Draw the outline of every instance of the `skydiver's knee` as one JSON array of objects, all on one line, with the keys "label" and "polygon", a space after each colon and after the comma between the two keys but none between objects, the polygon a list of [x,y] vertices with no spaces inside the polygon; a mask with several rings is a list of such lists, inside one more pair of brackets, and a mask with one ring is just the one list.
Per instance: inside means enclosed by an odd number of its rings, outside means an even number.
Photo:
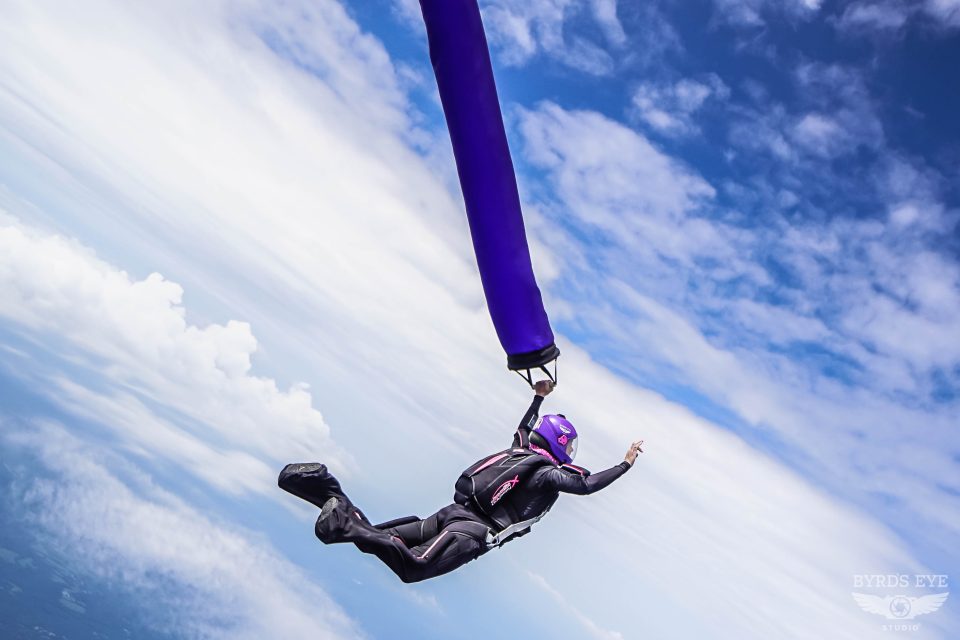
[{"label": "skydiver's knee", "polygon": [[396,572],[401,581],[407,584],[419,582],[424,580],[429,576],[420,567],[408,567]]},{"label": "skydiver's knee", "polygon": [[414,576],[407,574],[401,574],[400,577],[401,581],[406,584],[410,584],[419,582],[423,580],[423,576]]}]

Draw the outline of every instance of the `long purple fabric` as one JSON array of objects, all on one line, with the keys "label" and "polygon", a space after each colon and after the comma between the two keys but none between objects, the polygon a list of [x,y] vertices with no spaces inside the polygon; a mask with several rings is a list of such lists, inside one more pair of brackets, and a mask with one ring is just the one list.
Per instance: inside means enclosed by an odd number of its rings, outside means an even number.
[{"label": "long purple fabric", "polygon": [[559,355],[534,275],[527,243],[514,170],[509,151],[480,13],[476,0],[419,0],[428,36],[430,55],[451,139],[479,270],[491,318],[511,369],[531,368],[550,362]]}]

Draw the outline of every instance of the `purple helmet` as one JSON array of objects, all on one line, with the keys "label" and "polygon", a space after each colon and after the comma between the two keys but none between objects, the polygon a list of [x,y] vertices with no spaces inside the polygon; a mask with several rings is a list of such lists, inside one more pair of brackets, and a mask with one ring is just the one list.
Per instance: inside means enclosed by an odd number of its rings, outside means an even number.
[{"label": "purple helmet", "polygon": [[539,436],[539,438],[532,436],[531,441],[535,444],[542,440],[541,447],[544,443],[550,452],[562,463],[567,464],[571,463],[576,454],[578,441],[575,427],[561,414],[549,414],[541,417],[534,429],[534,436]]}]

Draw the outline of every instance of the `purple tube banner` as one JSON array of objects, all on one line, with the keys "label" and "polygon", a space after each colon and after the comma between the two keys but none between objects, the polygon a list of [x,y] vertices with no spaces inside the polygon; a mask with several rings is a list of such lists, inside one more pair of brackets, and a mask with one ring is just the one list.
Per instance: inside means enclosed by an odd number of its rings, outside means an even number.
[{"label": "purple tube banner", "polygon": [[500,342],[508,357],[508,367],[515,370],[539,367],[556,359],[559,354],[533,271],[525,233],[516,180],[505,132],[480,12],[476,0],[419,0],[428,36],[430,55],[452,144],[480,275],[489,311]]}]

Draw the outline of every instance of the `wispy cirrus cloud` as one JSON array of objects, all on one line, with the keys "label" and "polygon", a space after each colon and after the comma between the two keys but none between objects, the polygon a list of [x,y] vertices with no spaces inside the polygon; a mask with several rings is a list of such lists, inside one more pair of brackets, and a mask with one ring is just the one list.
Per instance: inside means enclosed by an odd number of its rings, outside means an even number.
[{"label": "wispy cirrus cloud", "polygon": [[941,25],[949,27],[956,27],[960,26],[960,2],[957,0],[927,0],[923,5],[924,11]]},{"label": "wispy cirrus cloud", "polygon": [[842,11],[831,20],[842,33],[853,35],[895,35],[912,26],[917,26],[935,32],[947,32],[960,26],[960,3],[955,0],[924,0],[920,2],[899,2],[884,0],[859,0],[844,6]]},{"label": "wispy cirrus cloud", "polygon": [[[937,248],[939,234],[949,233],[951,218],[925,188],[921,174],[900,176],[901,189],[888,210],[862,221],[838,215],[828,224],[806,224],[768,210],[755,223],[715,204],[711,187],[695,173],[654,149],[640,134],[594,113],[568,112],[550,104],[524,116],[528,160],[547,172],[550,188],[540,211],[550,211],[550,222],[566,230],[546,237],[557,253],[566,253],[575,236],[594,239],[590,253],[564,263],[565,301],[582,311],[566,322],[615,367],[621,367],[640,380],[672,379],[707,395],[759,429],[772,429],[802,453],[796,460],[841,493],[877,508],[872,493],[878,485],[897,500],[887,517],[895,521],[902,508],[927,522],[910,532],[937,545],[926,533],[932,529],[960,532],[960,522],[934,505],[955,501],[956,485],[948,478],[957,451],[948,436],[955,399],[940,401],[943,383],[954,389],[960,354],[946,336],[960,332],[960,269]],[[887,443],[900,436],[910,443],[894,456]],[[662,175],[629,172],[624,167],[662,167]],[[886,197],[895,172],[876,186],[878,198]],[[647,150],[642,162],[625,149]],[[830,451],[822,451],[818,443],[831,440]],[[597,268],[611,277],[595,278]],[[815,171],[806,160],[803,171]]]},{"label": "wispy cirrus cloud", "polygon": [[874,32],[894,32],[900,30],[906,23],[915,10],[915,6],[894,0],[890,1],[875,2],[867,1],[853,2],[845,6],[836,23],[839,28],[844,31],[851,31],[866,30]]},{"label": "wispy cirrus cloud", "polygon": [[157,485],[140,469],[127,468],[122,479],[115,469],[125,467],[121,459],[94,449],[60,425],[44,423],[25,429],[5,425],[4,446],[28,452],[24,459],[39,459],[43,469],[26,474],[13,463],[19,473],[16,504],[27,525],[38,529],[40,537],[74,570],[107,582],[151,602],[144,623],[162,632],[189,638],[261,638],[279,635],[320,635],[331,638],[359,638],[365,635],[321,587],[256,533],[215,520]]},{"label": "wispy cirrus cloud", "polygon": [[699,129],[695,122],[694,116],[709,99],[724,101],[730,94],[729,87],[715,74],[708,74],[701,80],[686,78],[666,84],[643,83],[634,92],[632,99],[632,107],[636,116],[649,127],[658,133],[670,136],[680,136],[696,134]]},{"label": "wispy cirrus cloud", "polygon": [[[623,48],[627,41],[626,33],[617,13],[617,0],[487,0],[480,3],[487,37],[499,59],[509,66],[522,66],[541,56],[554,60],[571,69],[596,76],[610,75],[615,67],[615,53]],[[419,4],[418,0],[395,0],[394,6],[405,22],[418,31],[422,30]],[[599,30],[601,38],[596,37],[593,30]]]},{"label": "wispy cirrus cloud", "polygon": [[864,71],[853,67],[806,62],[797,66],[793,73],[793,92],[796,98],[788,103],[759,94],[749,102],[739,102],[730,106],[731,119],[728,138],[732,146],[772,155],[779,163],[804,170],[818,171],[821,161],[851,155],[862,149],[875,151],[883,147],[885,134],[876,103],[867,88]]},{"label": "wispy cirrus cloud", "polygon": [[[754,450],[739,437],[712,425],[654,393],[636,387],[602,367],[592,366],[578,348],[569,348],[564,385],[577,391],[562,398],[563,411],[589,430],[581,445],[582,457],[593,456],[597,447],[621,446],[631,433],[642,431],[648,445],[637,466],[608,489],[587,498],[562,498],[545,521],[522,542],[529,551],[521,557],[524,571],[537,573],[546,582],[541,598],[553,598],[558,584],[574,614],[570,620],[603,637],[697,636],[718,632],[712,621],[732,608],[736,612],[718,633],[723,638],[775,635],[802,638],[811,634],[853,639],[877,632],[870,620],[851,613],[835,595],[846,590],[845,576],[859,572],[855,567],[877,561],[884,566],[910,566],[912,561],[899,555],[897,538],[869,528],[854,509],[822,503],[823,493],[766,455],[741,455]],[[697,362],[711,353],[698,348],[699,331],[674,314],[655,325],[639,314],[630,335],[618,335],[619,344],[638,347],[637,358],[657,359],[649,343],[662,342],[662,351],[680,348],[713,377],[739,378],[738,356],[715,349],[713,361]],[[821,613],[814,620],[789,605],[774,609],[757,603],[781,589],[800,594]],[[562,535],[561,544],[576,540],[581,553],[548,554],[544,536]],[[628,584],[631,607],[596,586],[600,584]],[[835,533],[850,526],[864,532],[855,545],[842,544]],[[766,398],[764,387],[744,388],[743,394],[759,406],[776,398]],[[589,320],[596,323],[616,314],[616,309],[600,308]],[[596,299],[611,299],[611,294],[630,295],[625,286],[619,293],[605,289]],[[647,314],[671,312],[648,300]],[[787,561],[777,549],[802,548]],[[726,585],[724,597],[717,598],[717,585]],[[650,331],[651,339],[639,345],[642,333]],[[931,637],[936,637],[936,629],[923,629]],[[559,399],[552,397],[547,402],[559,406]]]},{"label": "wispy cirrus cloud", "polygon": [[623,640],[623,636],[620,632],[606,629],[598,623],[586,616],[572,603],[566,598],[562,592],[541,575],[528,571],[527,576],[537,587],[546,593],[554,602],[556,607],[562,610],[571,612],[583,629],[591,637],[601,640]]},{"label": "wispy cirrus cloud", "polygon": [[[0,110],[9,188],[1,196],[26,237],[69,236],[93,248],[122,291],[140,284],[155,313],[185,331],[249,323],[228,334],[226,366],[248,369],[245,376],[272,380],[302,400],[287,380],[306,380],[337,443],[356,457],[364,470],[347,487],[370,514],[425,514],[449,500],[450,482],[468,461],[507,443],[528,393],[506,373],[483,303],[457,194],[410,140],[416,118],[380,45],[357,30],[336,2],[294,4],[295,10],[227,3],[208,13],[179,5],[189,18],[175,19],[160,4],[137,11],[107,2],[85,6],[89,21],[54,4],[24,3],[0,40]],[[794,335],[823,336],[817,317],[756,294],[777,281],[754,253],[758,235],[736,210],[711,218],[724,191],[622,123],[554,103],[520,112],[532,160],[546,181],[528,183],[534,256],[556,276],[543,281],[564,353],[561,388],[549,401],[584,425],[583,463],[597,469],[619,461],[627,443],[638,435],[658,444],[631,474],[600,495],[562,502],[534,533],[422,589],[424,602],[461,605],[458,623],[494,634],[502,611],[519,627],[559,635],[579,620],[568,612],[531,621],[527,605],[496,585],[523,581],[529,567],[563,589],[584,616],[626,636],[867,637],[876,628],[835,592],[866,566],[909,570],[921,563],[884,525],[815,486],[819,465],[804,478],[719,426],[625,379],[645,370],[657,372],[643,381],[684,381],[757,423],[778,421],[769,437],[811,438],[809,424],[867,423],[874,417],[845,386],[816,385],[813,394],[798,393],[811,373],[728,341],[745,337],[789,344]],[[856,453],[856,432],[831,432],[814,460],[886,488],[903,482],[932,531],[953,531],[927,475],[906,476],[907,463],[944,464],[920,441]],[[410,597],[382,590],[367,615],[393,632],[397,620],[443,638],[442,624],[422,626],[422,611],[409,615]],[[339,556],[365,592],[394,577],[361,553],[317,547],[325,563]],[[749,333],[703,323],[732,307],[730,292],[742,292],[738,313]],[[299,541],[311,535],[303,522],[260,522]],[[204,333],[202,369],[215,376],[217,343]],[[101,411],[95,397],[73,393],[67,412]],[[70,332],[55,324],[36,326],[35,338],[70,341]],[[111,422],[144,410],[125,401],[100,414]],[[295,445],[281,427],[263,458]],[[830,250],[835,239],[810,232],[794,239]],[[227,500],[218,516],[232,525],[245,517]],[[897,221],[924,220],[928,209],[916,204],[917,214],[898,208]],[[918,415],[894,406],[884,420],[905,423]],[[764,241],[774,253],[782,249],[776,228]],[[97,295],[70,298],[97,310]],[[183,289],[183,303],[172,302],[173,281]],[[179,425],[193,437],[206,432],[195,424]],[[903,175],[902,199],[917,191]],[[631,607],[611,595],[630,589]],[[94,482],[78,487],[99,502]],[[171,448],[191,452],[191,443],[177,440]],[[630,358],[613,362],[610,345]],[[583,553],[568,553],[573,539]]]},{"label": "wispy cirrus cloud", "polygon": [[[713,188],[681,163],[657,150],[649,141],[621,124],[593,112],[566,110],[554,103],[544,103],[532,111],[521,111],[520,127],[527,145],[528,158],[537,165],[554,171],[554,184],[561,189],[558,195],[571,206],[574,212],[595,226],[632,237],[637,233],[636,226],[648,225],[648,220],[681,216],[698,202],[714,195]],[[625,216],[625,208],[650,215]],[[603,202],[604,207],[588,207],[588,203]]]},{"label": "wispy cirrus cloud", "polygon": [[[624,68],[650,65],[665,53],[682,51],[682,46],[675,30],[658,5],[626,5],[616,0],[480,0],[480,5],[487,38],[496,61],[510,67],[524,67],[548,61],[568,70],[597,78],[614,76]],[[418,0],[393,0],[394,11],[408,27],[423,35],[423,29]],[[624,24],[624,13],[638,27],[628,31]]]},{"label": "wispy cirrus cloud", "polygon": [[791,129],[790,135],[801,148],[811,153],[830,158],[855,152],[858,147],[879,148],[884,144],[884,131],[873,100],[865,85],[865,79],[860,71],[838,65],[827,65],[809,63],[800,65],[796,72],[798,93],[802,96],[801,104],[809,105],[815,109],[800,116]]},{"label": "wispy cirrus cloud", "polygon": [[[528,1],[499,0],[483,4],[483,11],[491,42],[508,64],[521,65],[542,53],[574,69],[593,75],[608,75],[614,70],[615,61],[607,47],[616,48],[625,45],[626,37],[623,27],[617,17],[615,0],[540,0]],[[604,40],[600,41],[577,32],[572,23],[582,15],[602,30]]]},{"label": "wispy cirrus cloud", "polygon": [[816,15],[822,4],[822,0],[714,0],[716,11],[713,18],[717,21],[740,27],[762,27],[770,17],[785,17],[791,19],[807,19]]}]

